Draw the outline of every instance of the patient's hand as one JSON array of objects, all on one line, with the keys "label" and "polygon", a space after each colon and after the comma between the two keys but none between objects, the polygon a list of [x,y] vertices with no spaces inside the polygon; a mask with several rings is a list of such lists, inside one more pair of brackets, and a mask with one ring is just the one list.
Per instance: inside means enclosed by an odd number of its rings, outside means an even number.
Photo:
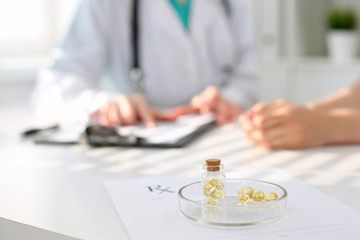
[{"label": "patient's hand", "polygon": [[248,139],[261,146],[272,149],[294,149],[322,145],[329,142],[329,133],[333,130],[331,126],[333,118],[327,113],[322,113],[310,110],[306,108],[284,101],[278,101],[270,103],[260,103],[256,105],[249,111],[240,117],[240,122],[243,130]]},{"label": "patient's hand", "polygon": [[240,106],[229,101],[222,95],[217,87],[211,86],[206,88],[203,92],[193,97],[190,104],[187,106],[181,106],[173,110],[176,116],[195,113],[206,114],[212,112],[215,114],[217,124],[221,125],[232,121],[240,114],[241,110]]},{"label": "patient's hand", "polygon": [[96,122],[103,126],[109,127],[125,125],[133,125],[138,123],[138,121],[142,121],[148,127],[153,127],[156,125],[156,121],[172,121],[176,119],[176,116],[173,114],[160,112],[160,111],[149,106],[143,96],[138,94],[133,96],[127,96],[121,95],[109,102],[93,113],[90,117],[90,122]]}]

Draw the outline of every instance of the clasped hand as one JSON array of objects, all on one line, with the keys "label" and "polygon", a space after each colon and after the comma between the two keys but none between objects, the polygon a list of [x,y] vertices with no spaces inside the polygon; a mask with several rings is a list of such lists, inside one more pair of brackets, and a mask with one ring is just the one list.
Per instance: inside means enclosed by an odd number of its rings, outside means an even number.
[{"label": "clasped hand", "polygon": [[329,139],[326,139],[328,135],[327,132],[332,130],[327,125],[329,121],[325,113],[318,112],[284,101],[281,100],[270,103],[259,103],[246,113],[240,117],[240,122],[246,137],[258,145],[266,148],[275,149],[294,149],[317,146],[325,144]]}]

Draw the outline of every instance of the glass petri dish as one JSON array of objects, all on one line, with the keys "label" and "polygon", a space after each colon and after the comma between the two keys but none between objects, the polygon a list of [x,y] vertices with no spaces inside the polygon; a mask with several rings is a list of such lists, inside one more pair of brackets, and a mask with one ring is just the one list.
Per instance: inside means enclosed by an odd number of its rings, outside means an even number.
[{"label": "glass petri dish", "polygon": [[[178,192],[179,207],[182,214],[186,217],[197,222],[206,224],[222,226],[249,226],[267,223],[274,221],[281,217],[286,207],[287,195],[287,191],[282,187],[276,184],[258,180],[236,179],[225,179],[224,182],[226,194],[225,199],[218,201],[217,205],[210,205],[206,204],[206,198],[203,194],[201,182],[196,182],[183,186]],[[259,203],[254,202],[250,202],[247,204],[243,204],[238,201],[238,191],[244,186],[249,186],[254,189],[258,189],[266,193],[273,192],[278,195],[278,199],[273,201],[263,201]]]}]

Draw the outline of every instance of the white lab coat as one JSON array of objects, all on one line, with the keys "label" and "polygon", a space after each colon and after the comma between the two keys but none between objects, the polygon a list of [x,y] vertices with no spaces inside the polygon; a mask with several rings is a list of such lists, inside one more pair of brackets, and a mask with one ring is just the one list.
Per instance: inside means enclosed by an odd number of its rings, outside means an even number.
[{"label": "white lab coat", "polygon": [[[242,105],[245,110],[256,101],[256,82],[255,57],[252,35],[250,0],[231,0],[232,11],[230,17],[226,12],[220,0],[193,0],[188,31],[184,29],[182,22],[168,0],[140,0],[139,24],[140,28],[140,62],[145,78],[145,89],[143,93],[151,105],[162,108],[167,108],[189,103],[192,97],[201,92],[209,85],[217,85],[228,99]],[[53,120],[62,121],[87,121],[89,114],[118,94],[132,94],[134,90],[129,75],[132,64],[131,22],[132,0],[82,0],[67,33],[54,50],[50,64],[40,72],[33,95],[33,101],[38,117],[45,121]]]}]

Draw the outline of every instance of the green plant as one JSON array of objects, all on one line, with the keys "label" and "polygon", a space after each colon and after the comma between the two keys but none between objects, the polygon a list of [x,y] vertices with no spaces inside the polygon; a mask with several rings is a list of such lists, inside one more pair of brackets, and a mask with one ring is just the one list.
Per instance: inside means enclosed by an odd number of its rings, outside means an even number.
[{"label": "green plant", "polygon": [[357,28],[358,20],[355,12],[351,10],[340,10],[342,9],[333,8],[328,12],[327,19],[328,28],[334,30],[353,30]]}]

